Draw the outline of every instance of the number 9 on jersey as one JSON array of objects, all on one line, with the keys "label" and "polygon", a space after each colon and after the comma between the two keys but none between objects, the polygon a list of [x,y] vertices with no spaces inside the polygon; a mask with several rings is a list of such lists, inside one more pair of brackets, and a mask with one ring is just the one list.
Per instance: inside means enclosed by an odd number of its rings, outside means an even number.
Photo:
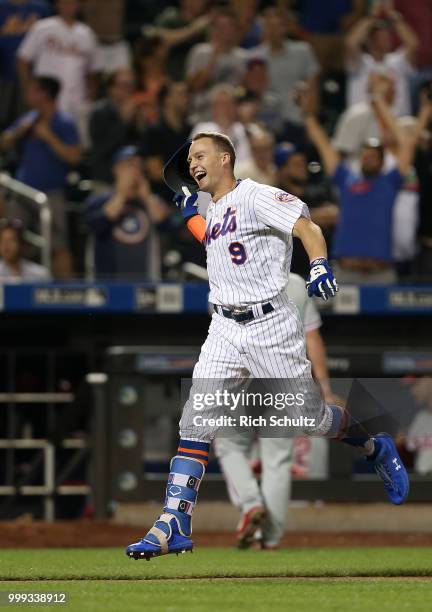
[{"label": "number 9 on jersey", "polygon": [[231,259],[234,264],[239,265],[244,264],[247,258],[246,252],[245,248],[243,244],[239,242],[232,242],[228,248],[231,255]]}]

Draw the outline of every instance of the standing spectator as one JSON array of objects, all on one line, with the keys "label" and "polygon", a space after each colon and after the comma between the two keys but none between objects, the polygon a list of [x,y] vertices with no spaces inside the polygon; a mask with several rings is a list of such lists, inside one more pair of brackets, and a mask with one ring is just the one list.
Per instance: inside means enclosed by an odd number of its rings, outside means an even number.
[{"label": "standing spectator", "polygon": [[252,103],[254,103],[254,117],[267,128],[271,130],[275,134],[281,131],[283,127],[282,106],[280,99],[269,87],[269,78],[267,61],[263,58],[258,56],[253,56],[247,61],[245,74],[242,83],[242,87],[245,91],[244,97]]},{"label": "standing spectator", "polygon": [[170,213],[168,207],[151,191],[149,183],[142,170],[142,162],[135,147],[125,147],[115,155],[113,166],[115,185],[112,191],[93,195],[88,200],[85,213],[85,220],[95,238],[95,265],[98,278],[156,280],[160,279],[160,257],[157,233],[155,225],[162,223]]},{"label": "standing spectator", "polygon": [[173,80],[178,81],[183,80],[185,73],[185,65],[187,56],[192,47],[197,44],[205,42],[205,31],[208,25],[209,20],[205,13],[207,0],[180,0],[179,6],[170,6],[163,10],[155,20],[155,24],[158,28],[157,32],[162,36],[168,45],[170,50],[167,65],[167,70],[169,75]]},{"label": "standing spectator", "polygon": [[233,9],[236,15],[239,29],[240,36],[239,39],[240,41],[239,46],[245,49],[250,49],[256,47],[261,43],[263,35],[263,26],[261,21],[258,17],[259,5],[259,0],[233,0]]},{"label": "standing spectator", "polygon": [[360,156],[360,173],[355,172],[339,160],[339,154],[332,146],[325,132],[317,120],[306,92],[301,95],[300,103],[305,116],[305,123],[310,138],[317,148],[323,161],[326,172],[340,191],[340,217],[336,232],[333,254],[337,261],[336,265],[338,277],[342,282],[388,284],[396,282],[396,273],[393,265],[392,244],[392,218],[395,201],[412,163],[415,145],[414,139],[404,139],[398,130],[395,135],[398,140],[397,167],[389,171],[384,171],[384,147],[377,141],[369,141],[365,143]]},{"label": "standing spectator", "polygon": [[140,131],[137,122],[138,107],[133,97],[135,86],[134,74],[129,70],[120,70],[111,74],[106,80],[107,96],[96,102],[91,110],[89,118],[89,132],[91,143],[91,154],[90,158],[92,179],[106,183],[112,183],[111,163],[114,153],[127,144],[137,144],[140,137]]},{"label": "standing spectator", "polygon": [[275,167],[273,161],[274,151],[274,138],[272,134],[264,130],[260,127],[256,125],[251,125],[249,133],[249,138],[252,156],[250,160],[236,165],[236,178],[249,178],[260,183],[271,185],[275,185]]},{"label": "standing spectator", "polygon": [[[60,90],[60,82],[50,77],[41,76],[31,79],[28,88],[28,101],[32,110],[21,117],[0,136],[0,147],[4,150],[19,147],[21,151],[20,161],[16,174],[17,179],[30,186],[48,194],[51,207],[53,223],[52,230],[54,257],[53,261],[55,276],[63,278],[70,278],[72,274],[72,260],[68,247],[65,198],[66,177],[71,167],[79,163],[81,155],[77,126],[72,118],[58,109],[56,101]],[[24,208],[20,202],[13,201],[13,215],[30,222],[28,209]]]},{"label": "standing spectator", "polygon": [[49,270],[45,267],[23,258],[24,245],[23,228],[22,222],[17,219],[2,219],[0,222],[0,283],[34,282],[49,281],[51,278]]},{"label": "standing spectator", "polygon": [[215,131],[225,133],[232,141],[236,150],[236,157],[237,163],[247,162],[251,160],[251,150],[245,126],[238,119],[238,107],[235,94],[235,89],[229,85],[218,85],[213,88],[210,95],[211,101],[212,121],[197,123],[192,130],[191,137],[200,132]]},{"label": "standing spectator", "polygon": [[[407,139],[414,137],[417,130],[415,117],[406,117],[392,118],[393,128],[386,127],[386,121],[390,117],[388,112],[385,118],[380,115],[378,100],[382,98],[385,105],[390,108],[394,99],[394,92],[393,79],[386,75],[370,74],[370,95],[371,99],[368,104],[360,103],[348,110],[342,119],[332,145],[343,154],[348,154],[347,160],[353,170],[359,171],[358,162],[363,143],[370,138],[378,138],[387,144],[384,166],[384,170],[390,170],[396,165],[398,142],[393,136],[394,130],[399,129],[405,134]],[[400,272],[408,273],[416,252],[416,233],[418,222],[418,183],[415,170],[413,166],[405,179],[404,184],[398,194],[395,202],[393,214],[393,252],[394,258]]]},{"label": "standing spectator", "polygon": [[24,110],[24,102],[20,90],[18,76],[16,72],[16,52],[24,37],[37,20],[48,16],[50,11],[49,6],[45,0],[3,0],[0,4],[0,89],[1,93],[0,106],[0,131],[8,125]]},{"label": "standing spectator", "polygon": [[[394,79],[396,92],[392,110],[398,116],[411,115],[410,92],[410,79],[415,73],[414,65],[418,42],[417,36],[404,20],[402,16],[393,9],[391,4],[383,5],[375,1],[371,14],[358,21],[346,37],[347,69],[348,78],[347,91],[347,103],[348,107],[358,103],[367,101],[368,84],[370,73],[377,72],[390,71]],[[392,52],[393,45],[392,35],[394,29],[403,44]],[[364,44],[367,50],[363,51]]]},{"label": "standing spectator", "polygon": [[298,37],[309,42],[314,50],[324,74],[330,71],[338,71],[343,69],[343,33],[349,29],[362,15],[366,4],[365,0],[327,0],[327,2],[318,2],[314,0],[302,0],[299,7],[297,38]]},{"label": "standing spectator", "polygon": [[208,100],[206,93],[213,85],[222,83],[236,86],[240,84],[244,74],[247,55],[244,49],[238,48],[238,34],[236,16],[231,10],[225,8],[215,9],[212,14],[209,35],[209,42],[196,45],[192,48],[187,58],[186,71],[187,80],[193,94],[195,110],[200,118],[206,118],[206,107]]},{"label": "standing spectator", "polygon": [[135,53],[135,68],[137,84],[138,89],[134,96],[134,100],[147,124],[155,124],[159,119],[158,96],[163,87],[169,82],[166,66],[168,52],[168,47],[163,38],[160,34],[144,35],[137,43]]},{"label": "standing spectator", "polygon": [[88,26],[77,20],[77,16],[80,8],[80,0],[57,0],[56,5],[58,15],[40,20],[28,32],[18,50],[18,69],[24,91],[28,90],[31,74],[51,76],[58,79],[61,84],[61,90],[59,98],[59,105],[60,109],[71,114],[76,120],[80,119],[85,111],[87,101],[95,98],[97,81],[96,74],[99,70],[97,55],[97,41],[93,32]]},{"label": "standing spectator", "polygon": [[190,134],[190,126],[187,121],[187,116],[189,101],[187,86],[184,82],[173,82],[164,87],[161,91],[159,97],[159,104],[161,115],[158,123],[149,127],[142,140],[143,144],[140,152],[145,159],[145,165],[149,178],[155,186],[158,193],[170,199],[171,193],[163,182],[163,166],[177,149],[184,144]]},{"label": "standing spectator", "polygon": [[[307,202],[312,220],[321,227],[330,250],[334,228],[338,220],[339,212],[336,202],[336,193],[329,180],[310,174],[305,152],[295,147],[290,143],[280,143],[276,149],[274,159],[277,170],[276,177],[276,185],[286,192],[290,193]],[[306,278],[309,274],[310,266],[306,252],[300,240],[294,237],[293,242],[293,255],[290,269]]]},{"label": "standing spectator", "polygon": [[299,87],[307,86],[313,98],[315,111],[318,112],[319,89],[318,85],[319,65],[309,44],[304,42],[286,40],[286,25],[280,13],[274,9],[268,9],[265,14],[264,43],[257,49],[267,62],[270,79],[270,89],[277,94],[283,110],[283,117],[288,124],[302,125],[302,115],[296,103],[296,94]]},{"label": "standing spectator", "polygon": [[124,38],[123,33],[125,4],[124,0],[86,0],[83,4],[83,13],[85,22],[89,25],[97,36],[98,40],[98,65],[102,74],[107,75],[122,69],[127,69],[131,68],[131,56],[129,44]]}]

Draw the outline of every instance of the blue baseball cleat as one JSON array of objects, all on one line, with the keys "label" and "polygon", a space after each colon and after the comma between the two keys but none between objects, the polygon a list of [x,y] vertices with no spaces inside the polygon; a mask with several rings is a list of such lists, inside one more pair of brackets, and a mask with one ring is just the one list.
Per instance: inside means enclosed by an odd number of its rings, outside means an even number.
[{"label": "blue baseball cleat", "polygon": [[407,498],[409,491],[409,478],[405,467],[400,457],[393,439],[388,434],[382,433],[372,438],[375,446],[374,458],[368,459],[373,461],[375,470],[378,475],[383,481],[386,490],[391,503],[398,505],[403,503]]},{"label": "blue baseball cleat", "polygon": [[193,543],[191,539],[183,534],[181,530],[180,524],[176,516],[168,513],[163,513],[156,521],[154,525],[149,531],[144,538],[137,542],[130,545],[126,548],[126,555],[136,560],[141,559],[151,560],[151,558],[174,553],[178,554],[193,550]]}]

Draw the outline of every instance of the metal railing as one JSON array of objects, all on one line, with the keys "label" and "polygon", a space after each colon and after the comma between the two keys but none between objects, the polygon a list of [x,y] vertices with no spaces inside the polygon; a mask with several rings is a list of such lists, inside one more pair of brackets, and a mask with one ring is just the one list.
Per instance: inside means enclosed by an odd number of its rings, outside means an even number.
[{"label": "metal railing", "polygon": [[0,187],[20,197],[38,210],[39,214],[39,220],[40,234],[36,234],[27,230],[25,233],[26,240],[40,250],[41,255],[40,258],[42,264],[51,271],[51,253],[52,239],[51,235],[52,215],[47,194],[41,191],[35,189],[13,178],[7,172],[0,172]]},{"label": "metal railing", "polygon": [[[93,355],[91,347],[79,351],[69,348],[38,347],[5,347],[0,350],[0,457],[0,520],[15,518],[23,512],[30,512],[47,520],[61,516],[66,506],[61,500],[65,496],[75,496],[72,506],[88,495],[95,481],[90,481],[91,460],[94,446],[91,424],[92,416],[87,413],[92,406],[90,393],[86,389],[85,377],[91,369]],[[99,473],[104,469],[99,466]]]},{"label": "metal railing", "polygon": [[[13,502],[17,496],[41,496],[43,500],[43,516],[45,521],[53,521],[55,517],[54,496],[72,495],[87,496],[91,490],[88,484],[63,484],[68,472],[82,458],[83,453],[87,453],[88,445],[86,439],[70,438],[61,439],[55,446],[52,440],[37,438],[9,438],[0,437],[0,451],[6,451],[5,471],[6,475],[6,482],[0,485],[0,499],[4,498],[8,501]],[[4,404],[11,404],[15,407],[20,404],[39,404],[44,403],[71,404],[75,396],[71,393],[11,393],[0,393],[0,408]],[[42,465],[42,484],[31,484],[31,477],[20,483],[15,482],[16,465],[15,451],[24,450],[40,451],[40,454],[33,458],[34,466],[29,475]],[[55,451],[56,447],[73,451],[79,454],[70,457],[68,462],[63,468],[63,474],[58,474]]]},{"label": "metal railing", "polygon": [[[61,484],[57,483],[56,471],[55,448],[51,441],[44,439],[0,439],[0,450],[38,450],[42,452],[43,456],[43,483],[38,485],[30,484],[16,485],[18,484],[6,485],[0,485],[0,496],[11,497],[12,499],[16,496],[41,496],[43,499],[43,517],[45,521],[50,522],[55,521],[55,515],[54,496],[74,495],[77,496],[88,496],[92,490],[88,484]],[[87,444],[84,439],[65,439],[60,442],[60,448],[78,451],[82,451],[87,449]]]}]

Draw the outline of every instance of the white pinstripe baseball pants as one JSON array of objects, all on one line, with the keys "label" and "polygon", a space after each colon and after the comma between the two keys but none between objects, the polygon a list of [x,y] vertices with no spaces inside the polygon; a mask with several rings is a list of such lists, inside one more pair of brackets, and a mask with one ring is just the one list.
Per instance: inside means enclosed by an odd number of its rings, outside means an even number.
[{"label": "white pinstripe baseball pants", "polygon": [[[180,424],[180,434],[182,438],[210,441],[215,437],[218,427],[196,427],[193,420],[196,415],[191,399],[192,394],[202,391],[202,387],[209,391],[209,380],[224,381],[224,388],[234,388],[249,378],[266,379],[302,379],[312,380],[311,366],[306,354],[304,329],[296,306],[284,292],[271,301],[275,311],[242,324],[216,313],[213,314],[207,338],[202,347],[199,359],[193,371],[193,384],[188,400],[185,404]],[[303,415],[315,418],[316,429],[309,428],[303,433],[325,435],[330,428],[332,420],[332,411],[321,400],[303,408]]]}]

